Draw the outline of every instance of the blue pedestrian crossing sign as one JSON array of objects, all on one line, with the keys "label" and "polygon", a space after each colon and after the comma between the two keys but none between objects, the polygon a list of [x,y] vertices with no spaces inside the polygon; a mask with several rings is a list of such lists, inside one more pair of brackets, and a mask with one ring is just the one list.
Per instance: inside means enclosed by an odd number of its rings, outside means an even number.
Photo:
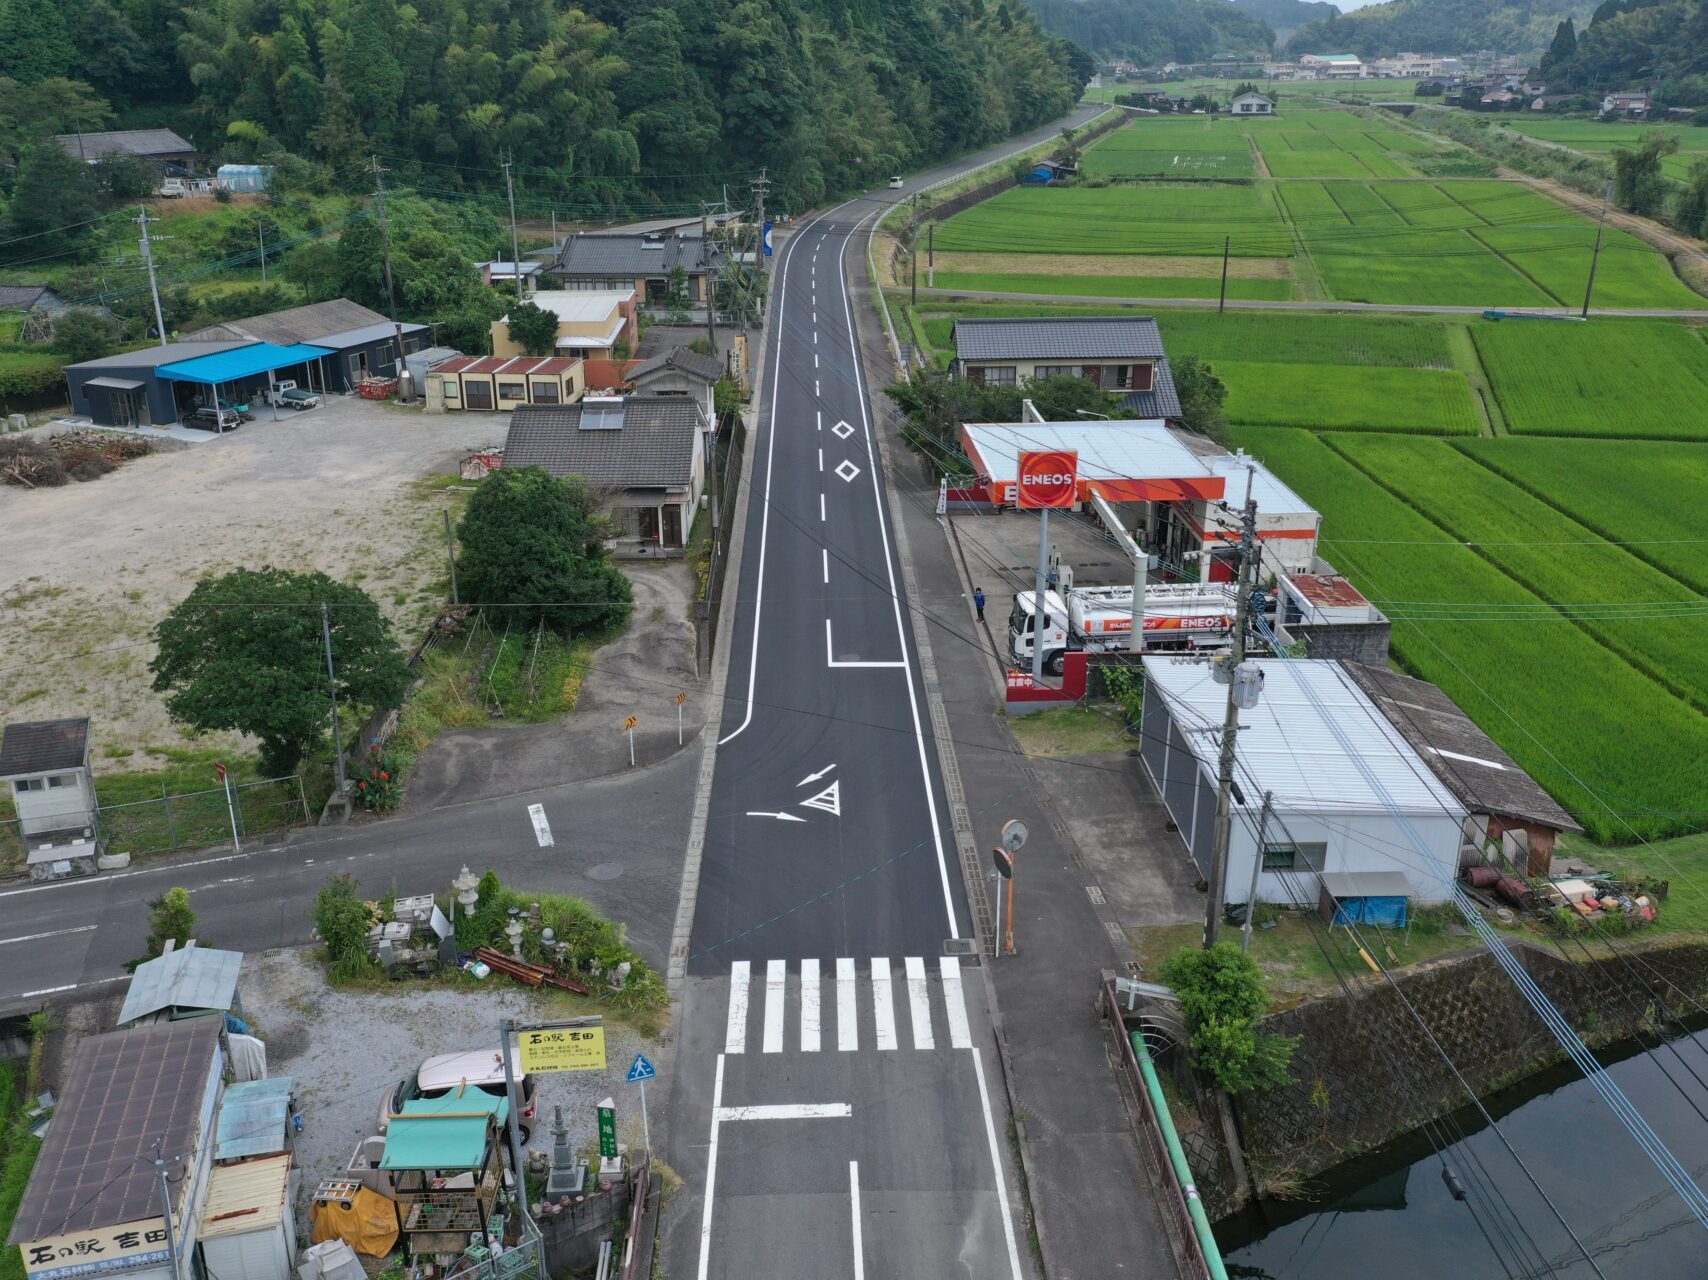
[{"label": "blue pedestrian crossing sign", "polygon": [[628,1083],[642,1082],[654,1078],[656,1074],[655,1068],[648,1058],[642,1053],[637,1053],[626,1077]]}]

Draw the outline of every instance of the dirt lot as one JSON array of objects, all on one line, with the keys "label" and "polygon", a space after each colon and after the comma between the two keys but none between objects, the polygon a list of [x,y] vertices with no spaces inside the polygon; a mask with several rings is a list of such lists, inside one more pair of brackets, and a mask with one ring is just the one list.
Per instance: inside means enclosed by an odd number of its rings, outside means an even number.
[{"label": "dirt lot", "polygon": [[432,416],[357,400],[334,399],[317,410],[269,421],[266,409],[236,432],[129,463],[99,480],[47,490],[0,489],[0,703],[12,719],[92,715],[97,769],[104,758],[146,768],[185,740],[147,684],[151,628],[202,576],[241,566],[317,570],[360,584],[374,595],[408,644],[442,595],[437,583],[445,575],[441,514],[448,499],[426,479],[449,470],[468,448],[502,441],[505,424],[499,417]]}]

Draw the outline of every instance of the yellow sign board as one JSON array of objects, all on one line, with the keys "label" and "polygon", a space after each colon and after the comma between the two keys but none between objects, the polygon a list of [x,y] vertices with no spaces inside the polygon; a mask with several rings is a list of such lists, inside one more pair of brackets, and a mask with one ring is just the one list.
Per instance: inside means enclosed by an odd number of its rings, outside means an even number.
[{"label": "yellow sign board", "polygon": [[102,1271],[139,1267],[168,1260],[166,1226],[163,1218],[155,1218],[48,1237],[19,1245],[26,1274],[33,1280],[49,1280],[87,1275]]},{"label": "yellow sign board", "polygon": [[604,1028],[600,1025],[571,1028],[527,1030],[517,1032],[523,1072],[531,1074],[598,1069],[605,1069],[607,1065]]},{"label": "yellow sign board", "polygon": [[630,715],[625,719],[624,726],[625,730],[632,730],[636,728],[638,724],[638,716]]}]

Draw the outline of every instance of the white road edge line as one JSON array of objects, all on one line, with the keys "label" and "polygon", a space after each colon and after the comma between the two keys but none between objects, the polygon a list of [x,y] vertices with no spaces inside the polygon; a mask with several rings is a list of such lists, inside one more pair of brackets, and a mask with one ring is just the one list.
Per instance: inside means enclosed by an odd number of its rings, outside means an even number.
[{"label": "white road edge line", "polygon": [[713,1214],[718,1145],[725,1061],[724,1054],[717,1058],[708,1147],[706,1181],[702,1217],[698,1270],[698,1280],[707,1280]]},{"label": "white road edge line", "polygon": [[931,1023],[929,991],[923,957],[911,956],[905,958],[906,985],[910,1009],[914,1049],[928,1051],[934,1049],[934,1037]]},{"label": "white road edge line", "polygon": [[888,959],[880,957],[871,960],[871,983],[873,991],[876,1047],[881,1051],[893,1051],[898,1048],[891,983],[891,971]]},{"label": "white road edge line", "polygon": [[849,1161],[853,1265],[854,1280],[864,1280],[863,1239],[858,1161]]},{"label": "white road edge line", "polygon": [[941,975],[950,1036],[951,1048],[973,1048],[965,1004],[964,992],[958,958],[951,956],[939,957]]},{"label": "white road edge line", "polygon": [[917,752],[930,819],[948,922],[948,937],[960,937],[945,854],[941,820],[927,757],[907,633],[903,621],[885,505],[879,483],[879,461],[872,433],[865,380],[851,307],[846,266],[841,262],[855,230],[849,230],[839,251],[839,277],[858,402],[868,451],[873,495],[889,584],[916,741]]},{"label": "white road edge line", "polygon": [[856,963],[851,957],[839,957],[836,963],[838,1039],[838,1049],[842,1052],[853,1052],[858,1050],[858,1035],[856,997]]},{"label": "white road edge line", "polygon": [[[983,1109],[988,1146],[993,1168],[995,1191],[1000,1208],[1012,1280],[1023,1280],[1007,1192],[1007,1183],[1003,1173],[988,1089],[980,1051],[975,1049],[971,1051]],[[708,1205],[710,1196],[710,1181],[708,1177]],[[714,1127],[713,1154],[715,1158],[715,1131]],[[721,1058],[719,1080],[721,1085]]]},{"label": "white road edge line", "polygon": [[801,1006],[800,1021],[801,1051],[806,1052],[818,1052],[821,1047],[821,996],[819,962],[816,958],[804,958],[801,962]]},{"label": "white road edge line", "polygon": [[825,1118],[846,1118],[852,1116],[852,1106],[846,1103],[807,1103],[803,1104],[768,1104],[717,1108],[715,1118],[720,1122]]},{"label": "white road edge line", "polygon": [[725,1054],[744,1054],[749,1001],[749,985],[751,977],[751,962],[744,960],[732,962]]},{"label": "white road edge line", "polygon": [[[175,875],[188,869],[250,859],[256,855],[245,852],[182,863],[166,863],[137,870],[81,877],[8,890],[0,891],[0,898],[85,885],[109,884],[115,881],[138,876],[159,875],[163,872]],[[313,859],[307,861],[312,865]]]},{"label": "white road edge line", "polygon": [[783,1045],[783,1029],[785,1010],[787,969],[786,961],[772,958],[767,965],[762,1051],[767,1054],[781,1053]]},{"label": "white road edge line", "polygon": [[96,925],[73,927],[10,938],[0,939],[0,945],[5,945],[89,931],[96,929]]}]

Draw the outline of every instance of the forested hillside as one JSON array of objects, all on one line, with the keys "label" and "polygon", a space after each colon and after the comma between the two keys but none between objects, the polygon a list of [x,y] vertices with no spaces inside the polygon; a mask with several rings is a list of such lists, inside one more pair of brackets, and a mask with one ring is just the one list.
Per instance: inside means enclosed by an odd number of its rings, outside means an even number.
[{"label": "forested hillside", "polygon": [[798,206],[1056,118],[1071,108],[1090,66],[1084,55],[1044,31],[1017,0],[595,0],[583,7],[556,0],[0,0],[0,185],[35,136],[67,129],[169,125],[221,159],[264,160],[280,166],[287,180],[354,188],[371,153],[379,153],[402,179],[451,188],[491,180],[503,158],[513,156],[533,195],[633,212],[654,201],[715,192],[768,166],[778,203]]},{"label": "forested hillside", "polygon": [[1338,15],[1340,11],[1337,6],[1324,0],[1232,0],[1235,7],[1266,24],[1276,33],[1277,41],[1284,44],[1285,37],[1308,23],[1327,20]]},{"label": "forested hillside", "polygon": [[1142,65],[1206,60],[1221,53],[1258,54],[1268,52],[1274,36],[1265,24],[1226,0],[1026,0],[1049,32],[1101,57],[1127,57]]},{"label": "forested hillside", "polygon": [[1535,54],[1548,47],[1558,22],[1568,16],[1584,17],[1593,6],[1590,0],[1388,0],[1326,21],[1314,22],[1301,28],[1288,43],[1287,50],[1291,57],[1312,52],[1353,52],[1367,59],[1409,51],[1448,55],[1485,49],[1508,54]]},{"label": "forested hillside", "polygon": [[1540,65],[1550,84],[1591,93],[1649,86],[1661,102],[1671,105],[1699,105],[1708,101],[1708,4],[1698,0],[1608,0],[1595,9],[1588,26],[1578,23],[1562,27]]}]

